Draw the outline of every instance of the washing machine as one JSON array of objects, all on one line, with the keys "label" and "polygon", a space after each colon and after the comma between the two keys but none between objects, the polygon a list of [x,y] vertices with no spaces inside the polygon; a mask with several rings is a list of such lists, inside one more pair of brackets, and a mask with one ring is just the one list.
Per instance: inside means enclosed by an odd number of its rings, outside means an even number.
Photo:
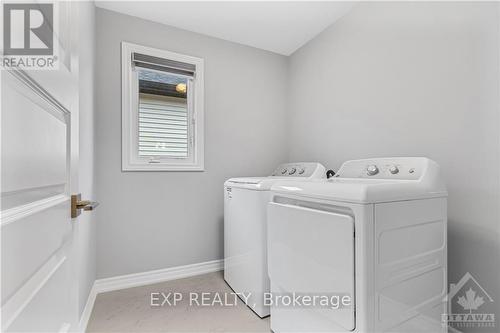
[{"label": "washing machine", "polygon": [[277,181],[301,180],[306,181],[325,178],[325,167],[318,163],[289,163],[278,166],[270,176],[262,177],[233,178],[226,181],[224,187],[224,278],[233,291],[240,294],[242,300],[260,317],[269,316],[269,307],[263,304],[263,294],[269,291],[269,280],[267,270],[267,239],[266,234],[267,230],[266,219],[267,205],[270,198],[270,187]]},{"label": "washing machine", "polygon": [[[271,305],[271,328],[274,333],[291,332],[446,332],[446,326],[441,323],[442,314],[446,314],[447,268],[447,192],[436,163],[426,158],[381,158],[349,161],[344,163],[335,177],[327,180],[312,182],[293,181],[273,184],[268,209],[268,265],[272,297],[265,303]],[[327,301],[323,303],[304,301],[307,296],[309,301],[313,295]],[[296,304],[288,304],[282,300],[298,296]]]}]

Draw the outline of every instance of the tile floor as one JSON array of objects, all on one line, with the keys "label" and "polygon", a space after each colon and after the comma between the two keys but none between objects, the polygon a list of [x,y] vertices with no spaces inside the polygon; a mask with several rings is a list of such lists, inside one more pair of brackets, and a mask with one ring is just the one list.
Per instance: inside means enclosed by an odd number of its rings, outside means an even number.
[{"label": "tile floor", "polygon": [[[255,314],[239,299],[235,300],[232,296],[232,291],[223,279],[223,272],[216,272],[193,277],[122,290],[98,294],[87,328],[87,332],[270,332],[269,317],[261,319]],[[151,293],[162,293],[166,295],[170,292],[176,292],[183,293],[183,300],[178,302],[175,306],[168,306],[168,302],[163,306],[151,306]],[[229,306],[218,306],[215,294],[222,296],[229,295],[228,303],[237,305]],[[201,292],[211,292],[205,303],[210,304],[215,303],[215,306],[202,306]],[[161,303],[165,298],[159,294],[154,303]],[[198,306],[191,293],[198,293]],[[168,299],[173,304],[173,294]]]}]

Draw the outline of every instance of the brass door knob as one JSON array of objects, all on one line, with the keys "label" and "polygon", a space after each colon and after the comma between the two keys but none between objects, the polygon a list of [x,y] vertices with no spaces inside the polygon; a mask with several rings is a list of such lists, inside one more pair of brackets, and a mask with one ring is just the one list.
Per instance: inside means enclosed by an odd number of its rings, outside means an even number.
[{"label": "brass door knob", "polygon": [[99,204],[98,202],[95,202],[87,200],[81,200],[81,193],[74,195],[71,196],[71,218],[75,218],[81,214],[81,210],[87,211],[91,211],[95,209]]}]

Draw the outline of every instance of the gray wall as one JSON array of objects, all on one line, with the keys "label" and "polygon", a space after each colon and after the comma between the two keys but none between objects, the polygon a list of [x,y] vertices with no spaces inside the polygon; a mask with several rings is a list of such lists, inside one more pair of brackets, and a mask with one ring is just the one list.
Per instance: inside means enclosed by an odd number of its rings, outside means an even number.
[{"label": "gray wall", "polygon": [[498,3],[360,3],[351,12],[291,56],[289,67],[289,159],[294,160],[317,160],[337,169],[343,161],[350,159],[387,156],[427,156],[440,163],[449,191],[449,282],[457,282],[466,271],[473,274],[499,304],[500,298],[499,271],[499,169],[499,76]]},{"label": "gray wall", "polygon": [[[154,23],[98,8],[96,15],[97,31],[97,88],[96,159],[98,200],[102,203],[96,213],[98,217],[98,278],[147,271],[223,258],[223,181],[232,176],[269,174],[277,164],[286,161],[285,136],[286,58],[275,54]],[[205,58],[205,172],[121,172],[121,110],[120,41],[125,41]]]}]

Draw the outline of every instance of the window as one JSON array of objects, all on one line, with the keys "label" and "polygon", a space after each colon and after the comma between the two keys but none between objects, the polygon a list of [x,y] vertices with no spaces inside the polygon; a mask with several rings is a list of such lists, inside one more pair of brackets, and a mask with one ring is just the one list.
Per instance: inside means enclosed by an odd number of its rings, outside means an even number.
[{"label": "window", "polygon": [[122,42],[122,171],[203,171],[204,166],[203,161],[204,154],[203,147],[203,59]]}]

